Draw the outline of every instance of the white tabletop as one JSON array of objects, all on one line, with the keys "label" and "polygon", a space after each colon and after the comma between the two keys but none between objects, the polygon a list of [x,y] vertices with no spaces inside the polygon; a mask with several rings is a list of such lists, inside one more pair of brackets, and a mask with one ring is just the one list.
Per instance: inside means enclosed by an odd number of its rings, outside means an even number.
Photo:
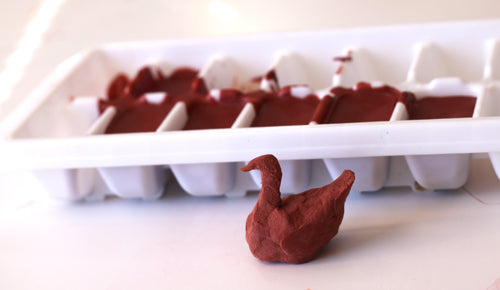
[{"label": "white tabletop", "polygon": [[[500,221],[500,183],[487,159],[473,159],[468,182],[462,189],[443,192],[414,192],[406,188],[392,188],[373,193],[352,193],[347,201],[345,218],[338,234],[316,260],[302,265],[291,265],[259,262],[250,254],[245,239],[245,219],[258,198],[254,192],[243,198],[196,198],[183,193],[173,181],[168,184],[163,198],[156,201],[110,199],[96,202],[69,203],[51,200],[29,172],[0,172],[0,289],[253,289],[477,289],[500,289],[500,232],[497,228]],[[103,1],[23,1],[0,2],[0,16],[4,24],[0,28],[0,76],[19,74],[19,78],[0,78],[0,90],[11,93],[0,101],[0,120],[25,97],[60,62],[81,49],[112,41],[202,37],[399,24],[500,17],[500,2],[494,0],[477,2],[436,1],[308,1],[309,7],[290,1]],[[19,53],[25,57],[19,62]]]}]

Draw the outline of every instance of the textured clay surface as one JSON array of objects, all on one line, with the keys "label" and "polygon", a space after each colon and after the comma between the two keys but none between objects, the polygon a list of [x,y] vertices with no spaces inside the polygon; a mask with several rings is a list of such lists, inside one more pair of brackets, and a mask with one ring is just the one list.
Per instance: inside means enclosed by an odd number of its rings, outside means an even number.
[{"label": "textured clay surface", "polygon": [[240,170],[245,171],[256,169],[261,170],[262,180],[262,186],[257,203],[247,219],[246,226],[246,238],[252,254],[260,260],[267,261],[293,263],[305,263],[316,257],[320,250],[324,248],[337,233],[343,218],[345,202],[355,178],[352,171],[347,170],[337,179],[324,187],[311,189],[300,194],[290,195],[282,198],[279,190],[282,176],[281,169],[277,159],[272,155],[263,155],[251,161]]}]

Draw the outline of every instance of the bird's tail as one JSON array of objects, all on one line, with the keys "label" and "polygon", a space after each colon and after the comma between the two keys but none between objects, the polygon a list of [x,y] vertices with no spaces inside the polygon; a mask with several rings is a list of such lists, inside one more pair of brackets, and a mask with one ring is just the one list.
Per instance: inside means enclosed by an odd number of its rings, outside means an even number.
[{"label": "bird's tail", "polygon": [[334,198],[337,204],[344,204],[351,189],[355,179],[355,175],[353,171],[349,170],[344,170],[342,174],[338,178],[328,185],[325,186],[329,188],[329,191],[336,195]]}]

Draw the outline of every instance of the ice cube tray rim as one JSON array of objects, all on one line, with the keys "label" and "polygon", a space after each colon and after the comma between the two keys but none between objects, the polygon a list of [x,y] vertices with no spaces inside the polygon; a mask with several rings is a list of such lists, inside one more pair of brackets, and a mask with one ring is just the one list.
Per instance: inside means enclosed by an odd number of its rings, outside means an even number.
[{"label": "ice cube tray rim", "polygon": [[[101,135],[38,140],[26,139],[9,142],[4,148],[3,166],[22,169],[105,167],[114,166],[204,163],[213,162],[236,162],[249,160],[254,156],[261,154],[272,153],[284,160],[357,157],[468,153],[480,153],[500,151],[500,136],[495,133],[500,125],[500,117],[480,117],[473,120],[465,118],[434,120],[415,120],[384,122],[312,125],[277,127],[220,129],[211,129],[195,131],[175,131],[156,133],[137,133],[110,135]],[[437,137],[459,127],[464,132],[445,139]],[[296,139],[297,134],[301,136],[301,141],[290,145],[290,138]],[[269,139],[279,134],[282,137],[270,144]],[[352,144],[352,137],[357,137],[357,144]],[[52,158],[36,158],[48,155]],[[118,149],[119,144],[128,144]],[[413,134],[406,133],[414,130]],[[54,151],[59,153],[54,156]]]}]

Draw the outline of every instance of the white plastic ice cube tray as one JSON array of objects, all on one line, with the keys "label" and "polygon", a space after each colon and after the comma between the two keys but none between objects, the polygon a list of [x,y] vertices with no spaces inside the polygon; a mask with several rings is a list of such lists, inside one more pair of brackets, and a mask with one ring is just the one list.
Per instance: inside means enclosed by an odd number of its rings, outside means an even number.
[{"label": "white plastic ice cube tray", "polygon": [[[471,153],[488,152],[496,172],[500,177],[500,26],[500,20],[300,33],[215,39],[110,44],[78,54],[59,66],[56,70],[6,121],[7,142],[1,153],[3,167],[31,169],[53,196],[69,199],[99,198],[109,194],[127,198],[147,198],[161,195],[166,181],[173,175],[187,192],[194,195],[244,195],[246,191],[259,189],[258,175],[239,172],[238,167],[257,156],[269,153],[276,155],[282,164],[284,175],[282,192],[291,193],[328,183],[346,168],[356,172],[355,191],[374,191],[386,186],[407,186],[430,189],[451,189],[461,187],[466,181]],[[477,97],[473,118],[408,121],[405,107],[400,104],[396,106],[390,121],[341,124],[248,128],[255,114],[247,105],[231,129],[180,131],[187,117],[185,108],[178,103],[155,133],[142,133],[101,135],[114,112],[109,110],[99,117],[95,104],[97,96],[104,96],[107,85],[117,73],[124,72],[131,76],[141,67],[150,64],[158,66],[167,74],[176,67],[189,66],[202,69],[200,73],[213,95],[220,88],[247,88],[252,78],[274,68],[280,85],[307,85],[321,97],[331,86],[352,86],[361,81],[388,85],[414,92],[417,97],[428,95],[473,95]],[[337,63],[333,57],[350,55],[352,60]],[[264,80],[260,87],[266,88],[271,85]]]}]

